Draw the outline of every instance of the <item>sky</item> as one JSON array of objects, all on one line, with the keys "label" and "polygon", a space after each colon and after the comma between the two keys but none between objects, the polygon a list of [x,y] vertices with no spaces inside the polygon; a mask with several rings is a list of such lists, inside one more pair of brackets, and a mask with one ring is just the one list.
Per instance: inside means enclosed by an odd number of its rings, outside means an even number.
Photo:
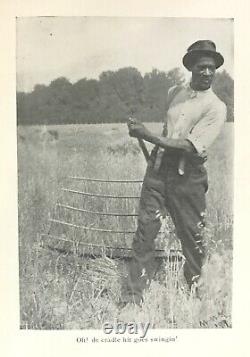
[{"label": "sky", "polygon": [[17,19],[17,45],[16,49],[17,63],[17,91],[31,92],[36,84],[43,84],[48,85],[52,80],[62,76],[67,78],[73,83],[82,78],[98,78],[101,72],[108,70],[116,70],[120,68],[130,66],[135,67],[143,74],[150,71],[154,68],[165,71],[178,67],[182,68],[188,79],[189,74],[182,65],[182,58],[190,44],[201,39],[210,39],[216,43],[217,50],[223,54],[225,61],[223,68],[233,77],[233,20],[229,19],[174,18],[112,17],[25,17]]}]

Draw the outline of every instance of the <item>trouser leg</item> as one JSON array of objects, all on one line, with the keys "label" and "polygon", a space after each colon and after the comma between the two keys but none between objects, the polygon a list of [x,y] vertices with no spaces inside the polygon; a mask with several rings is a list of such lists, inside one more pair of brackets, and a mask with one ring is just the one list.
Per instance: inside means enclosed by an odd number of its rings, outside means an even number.
[{"label": "trouser leg", "polygon": [[162,179],[151,169],[149,167],[145,176],[142,188],[138,214],[138,221],[137,230],[134,237],[132,245],[133,253],[133,257],[129,265],[129,270],[128,279],[122,290],[122,299],[127,302],[133,302],[140,304],[142,300],[143,291],[150,283],[156,271],[155,250],[155,238],[156,238],[161,226],[160,216],[165,216],[165,185]]},{"label": "trouser leg", "polygon": [[204,224],[205,226],[204,217],[206,206],[205,195],[207,188],[207,177],[205,168],[202,166],[197,167],[192,167],[188,169],[184,176],[180,176],[176,175],[167,185],[166,202],[171,216],[176,228],[176,232],[178,237],[181,241],[184,256],[186,258],[184,266],[184,275],[189,286],[191,288],[194,281],[197,281],[201,273],[205,252],[203,242]]}]

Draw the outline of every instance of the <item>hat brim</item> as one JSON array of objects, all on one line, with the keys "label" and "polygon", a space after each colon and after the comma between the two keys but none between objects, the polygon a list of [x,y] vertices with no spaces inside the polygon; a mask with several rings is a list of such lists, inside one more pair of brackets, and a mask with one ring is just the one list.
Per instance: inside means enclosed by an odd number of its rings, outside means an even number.
[{"label": "hat brim", "polygon": [[194,50],[189,52],[188,52],[184,55],[183,60],[183,64],[190,72],[191,70],[193,65],[197,59],[198,58],[205,56],[208,56],[214,58],[216,67],[216,69],[220,67],[224,63],[224,59],[222,55],[218,52],[206,50]]}]

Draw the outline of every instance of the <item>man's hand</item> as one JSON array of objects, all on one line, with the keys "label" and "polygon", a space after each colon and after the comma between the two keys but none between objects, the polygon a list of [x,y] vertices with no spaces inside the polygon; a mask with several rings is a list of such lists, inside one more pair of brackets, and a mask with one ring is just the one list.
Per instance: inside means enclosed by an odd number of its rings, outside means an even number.
[{"label": "man's hand", "polygon": [[129,118],[128,121],[127,126],[128,124],[129,134],[132,138],[133,137],[141,139],[144,139],[148,134],[149,133],[146,127],[137,119],[133,118]]}]

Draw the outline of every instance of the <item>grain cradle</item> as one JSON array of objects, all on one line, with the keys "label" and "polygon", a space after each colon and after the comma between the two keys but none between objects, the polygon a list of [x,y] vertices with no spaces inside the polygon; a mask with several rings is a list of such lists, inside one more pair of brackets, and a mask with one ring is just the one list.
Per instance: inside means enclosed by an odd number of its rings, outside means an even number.
[{"label": "grain cradle", "polygon": [[[58,200],[55,205],[53,213],[49,219],[49,228],[47,232],[40,235],[41,246],[46,249],[56,250],[60,252],[72,253],[82,257],[96,258],[105,256],[112,258],[130,259],[132,256],[132,241],[136,228],[138,199],[139,201],[142,180],[137,179],[129,180],[101,179],[84,177],[70,176],[65,181],[63,187],[61,187]],[[156,240],[155,258],[166,259],[174,266],[183,260],[181,250],[176,240],[174,240],[175,244],[166,244],[166,234],[171,235],[171,232],[164,224]]]}]

